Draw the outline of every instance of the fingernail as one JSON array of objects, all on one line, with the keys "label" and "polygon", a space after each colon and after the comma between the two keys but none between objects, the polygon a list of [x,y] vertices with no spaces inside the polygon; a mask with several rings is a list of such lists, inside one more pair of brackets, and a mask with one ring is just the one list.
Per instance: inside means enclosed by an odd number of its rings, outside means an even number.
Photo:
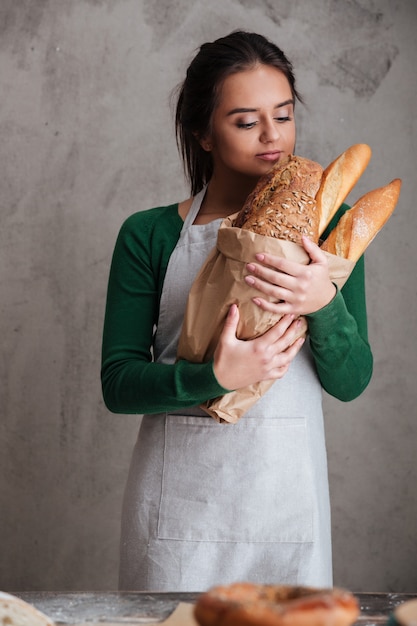
[{"label": "fingernail", "polygon": [[251,272],[254,272],[255,270],[255,265],[251,263],[250,263],[246,265],[247,270]]},{"label": "fingernail", "polygon": [[245,280],[249,285],[253,285],[255,283],[255,279],[251,276],[245,276]]}]

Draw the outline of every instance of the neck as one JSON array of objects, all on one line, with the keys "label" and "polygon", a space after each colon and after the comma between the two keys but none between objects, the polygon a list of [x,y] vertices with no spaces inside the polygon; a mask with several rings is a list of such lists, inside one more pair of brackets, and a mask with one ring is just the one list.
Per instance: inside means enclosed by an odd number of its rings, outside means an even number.
[{"label": "neck", "polygon": [[200,211],[200,215],[216,214],[217,217],[226,217],[240,210],[249,194],[255,186],[258,179],[238,176],[233,177],[227,176],[227,182],[222,180],[219,176],[213,175],[208,185],[207,191]]}]

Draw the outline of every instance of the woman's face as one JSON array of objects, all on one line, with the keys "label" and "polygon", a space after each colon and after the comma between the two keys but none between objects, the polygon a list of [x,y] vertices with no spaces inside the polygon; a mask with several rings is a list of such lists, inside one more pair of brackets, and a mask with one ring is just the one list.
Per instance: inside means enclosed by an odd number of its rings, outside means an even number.
[{"label": "woman's face", "polygon": [[273,67],[265,65],[258,65],[254,69],[238,72],[227,77],[221,87],[218,104],[213,115],[211,132],[202,143],[203,147],[208,144],[212,154],[214,167],[213,174],[234,174],[258,177],[267,172],[273,164],[294,151],[295,139],[294,100],[288,80],[282,72]]}]

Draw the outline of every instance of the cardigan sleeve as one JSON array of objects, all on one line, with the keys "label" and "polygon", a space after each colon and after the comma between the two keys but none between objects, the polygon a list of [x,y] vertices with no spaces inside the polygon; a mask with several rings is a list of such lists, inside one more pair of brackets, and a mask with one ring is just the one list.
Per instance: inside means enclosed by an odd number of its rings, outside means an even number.
[{"label": "cardigan sleeve", "polygon": [[119,233],[113,254],[109,277],[103,334],[101,375],[103,396],[107,408],[112,412],[128,414],[139,413],[158,413],[196,405],[225,393],[225,389],[218,384],[214,374],[212,361],[202,364],[191,363],[183,360],[173,364],[161,364],[153,362],[152,355],[153,334],[158,314],[160,293],[169,256],[176,243],[179,217],[177,211],[165,211],[160,217],[164,222],[164,228],[154,229],[155,213],[151,211],[135,214],[126,220]]},{"label": "cardigan sleeve", "polygon": [[[348,280],[330,303],[320,310],[307,316],[309,326],[310,344],[320,380],[323,387],[329,394],[343,401],[349,401],[354,399],[362,393],[369,383],[373,370],[373,356],[368,340],[366,300],[365,295],[365,263],[363,255],[356,264]],[[324,235],[331,231],[341,214],[350,207],[343,204]]]}]

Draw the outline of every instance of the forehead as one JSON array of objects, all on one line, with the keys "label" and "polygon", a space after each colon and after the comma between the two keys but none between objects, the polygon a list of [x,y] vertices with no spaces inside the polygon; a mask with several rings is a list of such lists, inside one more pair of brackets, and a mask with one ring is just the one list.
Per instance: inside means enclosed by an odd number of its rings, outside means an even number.
[{"label": "forehead", "polygon": [[264,106],[275,106],[280,102],[284,102],[292,98],[292,93],[290,85],[287,78],[281,71],[274,67],[263,65],[259,65],[254,68],[237,72],[227,77],[223,82],[219,92],[218,107],[234,108],[236,106],[243,106],[253,108],[261,108]]}]

